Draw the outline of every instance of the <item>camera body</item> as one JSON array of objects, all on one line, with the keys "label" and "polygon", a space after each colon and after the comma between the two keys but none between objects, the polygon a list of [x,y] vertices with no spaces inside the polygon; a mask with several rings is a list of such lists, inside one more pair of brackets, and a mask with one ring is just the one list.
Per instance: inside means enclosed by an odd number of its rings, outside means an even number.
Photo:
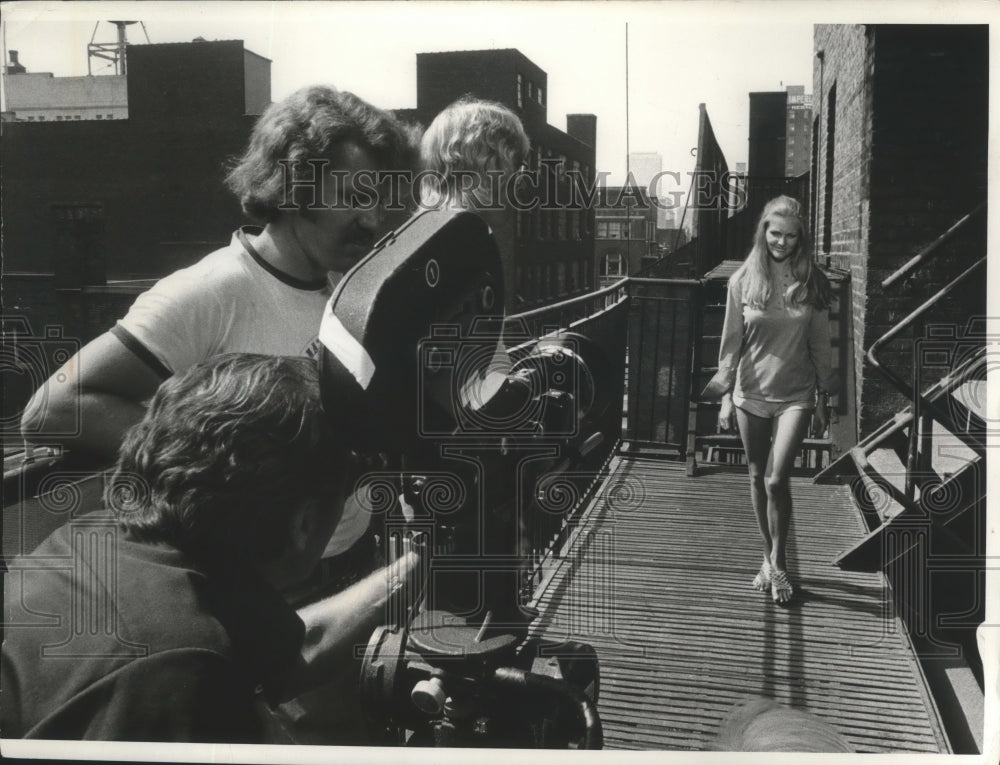
[{"label": "camera body", "polygon": [[[390,557],[408,545],[418,545],[427,553],[426,576],[400,623],[385,626],[373,635],[362,669],[362,705],[374,733],[401,741],[437,745],[600,746],[600,726],[595,707],[598,679],[596,655],[589,646],[529,639],[528,628],[536,613],[523,605],[540,512],[536,495],[542,476],[569,467],[587,439],[587,422],[599,398],[590,366],[600,357],[584,337],[562,334],[535,340],[504,326],[502,262],[489,228],[477,215],[456,211],[424,211],[382,241],[344,277],[331,298],[320,330],[322,399],[327,418],[336,429],[354,438],[353,449],[381,466],[379,479],[396,472],[399,501],[379,519]],[[545,522],[561,523],[555,514]]]}]

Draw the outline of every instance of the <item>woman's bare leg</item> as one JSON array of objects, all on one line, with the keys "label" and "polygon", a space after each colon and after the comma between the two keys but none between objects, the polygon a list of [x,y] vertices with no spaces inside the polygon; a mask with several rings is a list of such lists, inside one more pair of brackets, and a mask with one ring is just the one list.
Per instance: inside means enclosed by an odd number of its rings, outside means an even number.
[{"label": "woman's bare leg", "polygon": [[[796,455],[800,450],[812,413],[807,410],[791,410],[779,415],[775,420],[771,471],[766,480],[766,489],[768,500],[768,519],[771,541],[771,563],[774,570],[785,572],[787,568],[786,556],[788,532],[792,511],[792,502],[789,479]],[[792,599],[792,588],[782,580],[772,587],[772,594],[776,602],[782,603]]]},{"label": "woman's bare leg", "polygon": [[751,486],[751,501],[762,539],[763,564],[753,583],[754,588],[762,591],[770,587],[770,566],[773,542],[768,514],[768,498],[765,480],[765,473],[771,448],[772,421],[748,413],[737,407],[736,414],[740,433],[748,463]]}]

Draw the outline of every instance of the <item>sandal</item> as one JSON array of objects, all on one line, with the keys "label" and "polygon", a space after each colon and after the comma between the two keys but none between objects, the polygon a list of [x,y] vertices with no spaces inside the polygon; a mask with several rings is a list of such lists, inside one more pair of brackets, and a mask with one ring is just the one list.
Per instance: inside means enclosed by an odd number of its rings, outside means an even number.
[{"label": "sandal", "polygon": [[752,587],[759,592],[765,592],[771,587],[771,576],[772,568],[770,562],[765,559],[762,563],[760,569],[752,581]]},{"label": "sandal", "polygon": [[794,596],[794,591],[789,579],[786,571],[772,567],[771,572],[771,591],[773,601],[777,604],[782,605],[790,601]]}]

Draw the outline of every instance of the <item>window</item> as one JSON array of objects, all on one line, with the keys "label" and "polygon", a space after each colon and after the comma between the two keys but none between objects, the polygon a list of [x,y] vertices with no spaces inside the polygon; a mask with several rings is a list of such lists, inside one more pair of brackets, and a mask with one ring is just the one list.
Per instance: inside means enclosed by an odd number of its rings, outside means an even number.
[{"label": "window", "polygon": [[74,115],[74,120],[81,120],[81,115]]},{"label": "window", "polygon": [[527,82],[527,97],[530,101],[533,96],[533,84],[529,79]]},{"label": "window", "polygon": [[835,132],[836,122],[835,118],[836,110],[836,82],[830,89],[827,100],[826,123],[826,141],[824,187],[824,213],[822,237],[824,253],[829,254],[831,249],[832,231],[832,210],[833,204]]},{"label": "window", "polygon": [[107,114],[106,117],[108,119],[112,119],[113,117],[113,115],[111,114]]},{"label": "window", "polygon": [[35,118],[33,116],[29,116],[25,119],[27,119],[27,121],[34,121]]},{"label": "window", "polygon": [[602,265],[602,275],[611,277],[624,276],[623,257],[621,253],[615,252],[610,252],[605,255]]},{"label": "window", "polygon": [[557,266],[557,271],[556,290],[558,295],[563,295],[566,291],[566,263],[560,262]]},{"label": "window", "polygon": [[561,209],[557,211],[557,234],[556,239],[563,240],[567,239],[567,219],[566,210]]},{"label": "window", "polygon": [[47,118],[43,115],[39,115],[38,117],[38,121],[45,121],[46,119]]},{"label": "window", "polygon": [[[810,167],[811,189],[811,224],[813,232],[817,230],[818,204],[817,206],[819,177],[818,164],[818,146],[819,140],[811,140],[811,163]],[[813,119],[812,128],[812,135],[819,136],[819,115]]]},{"label": "window", "polygon": [[544,105],[543,89],[538,85],[536,93],[537,97],[537,101],[540,105]]},{"label": "window", "polygon": [[63,119],[62,115],[57,115],[56,118],[57,121],[62,121]]},{"label": "window", "polygon": [[523,108],[523,79],[521,74],[517,75],[516,95],[516,99],[518,108]]},{"label": "window", "polygon": [[103,115],[99,114],[97,114],[96,117],[96,119],[100,120],[103,119]]}]

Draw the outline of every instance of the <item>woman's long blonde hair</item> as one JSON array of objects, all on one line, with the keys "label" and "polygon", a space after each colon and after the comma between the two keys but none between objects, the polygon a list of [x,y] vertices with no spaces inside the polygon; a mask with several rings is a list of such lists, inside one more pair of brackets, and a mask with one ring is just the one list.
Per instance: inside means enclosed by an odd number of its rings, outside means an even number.
[{"label": "woman's long blonde hair", "polygon": [[794,220],[800,233],[795,252],[790,256],[793,275],[797,281],[788,289],[787,299],[794,304],[808,304],[821,309],[826,308],[830,301],[830,286],[826,277],[809,256],[809,233],[800,203],[792,197],[782,195],[771,200],[766,204],[757,225],[752,248],[742,265],[730,279],[742,281],[742,293],[744,302],[756,309],[763,309],[772,295],[772,283],[769,252],[766,240],[769,219],[773,216]]}]

